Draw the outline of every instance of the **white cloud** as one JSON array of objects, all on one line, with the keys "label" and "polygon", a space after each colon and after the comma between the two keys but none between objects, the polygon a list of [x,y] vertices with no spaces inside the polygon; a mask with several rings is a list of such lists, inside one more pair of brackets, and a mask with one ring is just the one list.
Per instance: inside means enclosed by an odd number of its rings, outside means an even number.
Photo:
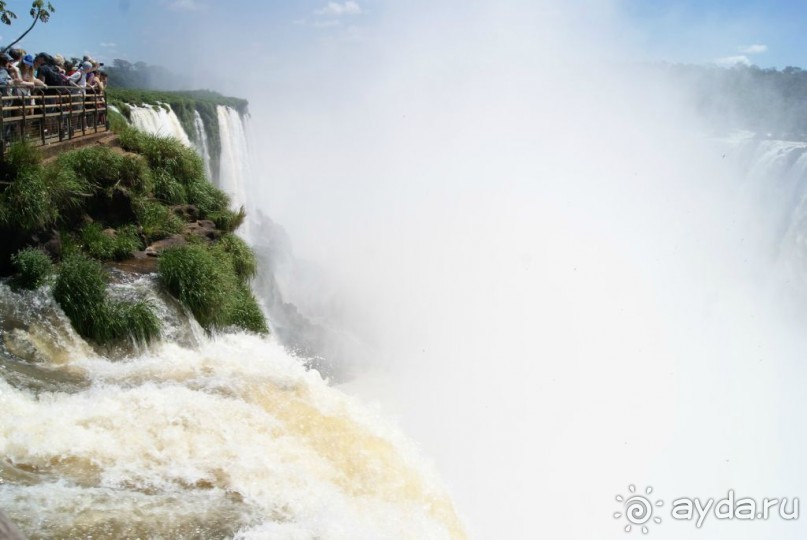
[{"label": "white cloud", "polygon": [[732,56],[715,59],[715,63],[722,66],[747,65],[751,65],[751,61],[747,56],[743,55],[739,55],[735,56]]},{"label": "white cloud", "polygon": [[176,11],[197,11],[202,9],[202,5],[199,0],[169,0],[164,4],[170,9]]},{"label": "white cloud", "polygon": [[753,45],[742,46],[738,48],[739,52],[747,54],[758,54],[766,52],[768,48],[765,44],[751,44]]},{"label": "white cloud", "polygon": [[314,12],[317,15],[333,16],[338,17],[344,15],[357,15],[363,13],[358,3],[352,0],[348,0],[343,3],[330,1],[325,7]]},{"label": "white cloud", "polygon": [[341,24],[339,20],[326,20],[322,21],[316,21],[313,25],[317,28],[326,28],[339,26]]},{"label": "white cloud", "polygon": [[101,42],[99,45],[103,48],[105,48],[112,49],[117,47],[117,44],[113,42]]}]

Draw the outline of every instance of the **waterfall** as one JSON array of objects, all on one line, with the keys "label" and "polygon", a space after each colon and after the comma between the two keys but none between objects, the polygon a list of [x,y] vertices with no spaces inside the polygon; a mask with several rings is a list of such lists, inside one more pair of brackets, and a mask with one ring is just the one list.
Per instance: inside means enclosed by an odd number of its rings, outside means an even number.
[{"label": "waterfall", "polygon": [[176,115],[170,107],[161,105],[154,106],[148,105],[142,106],[130,106],[130,118],[133,126],[145,132],[160,136],[177,138],[184,144],[188,146],[192,146],[189,138]]},{"label": "waterfall", "polygon": [[246,182],[250,175],[247,142],[245,127],[240,115],[235,109],[218,105],[217,109],[221,147],[220,168],[217,186],[231,196],[233,207],[246,206],[247,201],[246,192]]},{"label": "waterfall", "polygon": [[314,371],[306,371],[299,359],[288,354],[275,340],[244,334],[228,334],[210,338],[198,332],[175,303],[161,295],[155,277],[124,277],[113,288],[113,295],[136,295],[154,304],[169,332],[165,342],[120,361],[101,356],[76,335],[47,288],[19,293],[0,283],[1,348],[0,417],[0,508],[28,535],[57,538],[180,538],[442,538],[463,536],[451,503],[433,473],[396,429],[326,382]]},{"label": "waterfall", "polygon": [[205,165],[205,172],[208,178],[212,179],[211,170],[211,160],[208,141],[204,123],[198,111],[194,110],[194,121],[195,141],[196,139],[195,147],[202,157]]},{"label": "waterfall", "polygon": [[[177,138],[184,144],[195,149],[202,156],[207,176],[231,197],[233,209],[247,205],[246,184],[250,174],[247,138],[244,121],[238,111],[230,107],[217,106],[217,116],[219,132],[220,152],[218,170],[213,170],[211,155],[211,143],[208,139],[203,119],[198,112],[194,111],[194,143],[183,128],[177,116],[169,106],[146,106],[131,106],[131,121],[133,126],[145,132],[161,136],[168,136]],[[248,232],[244,230],[241,235],[248,236]]]},{"label": "waterfall", "polygon": [[[299,340],[301,346],[292,354],[278,336],[263,337],[244,333],[206,334],[187,311],[165,293],[156,276],[111,270],[110,297],[148,301],[163,324],[162,342],[149,346],[95,347],[80,337],[53,298],[49,284],[35,291],[17,291],[7,280],[0,283],[0,419],[0,508],[27,536],[61,538],[186,538],[465,538],[465,533],[448,494],[431,465],[394,425],[331,384],[315,369],[305,345],[327,332],[306,320],[276,292],[273,301],[283,310],[287,341]],[[230,107],[217,107],[221,154],[218,182],[237,206],[246,205],[249,176],[246,127],[240,114]],[[194,115],[193,144],[172,109],[160,106],[132,106],[131,125],[148,133],[176,138],[201,154],[210,173],[211,147],[201,115]]]}]

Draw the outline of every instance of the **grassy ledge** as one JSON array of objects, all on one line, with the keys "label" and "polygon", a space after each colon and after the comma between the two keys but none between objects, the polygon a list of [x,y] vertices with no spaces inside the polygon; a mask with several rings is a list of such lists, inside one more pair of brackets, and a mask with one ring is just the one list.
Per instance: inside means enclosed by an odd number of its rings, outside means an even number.
[{"label": "grassy ledge", "polygon": [[133,302],[108,299],[106,287],[107,274],[100,262],[92,259],[81,253],[72,253],[62,261],[53,289],[53,294],[78,333],[84,337],[101,344],[123,341],[128,339],[137,342],[148,342],[160,337],[161,325],[151,305],[144,301]]},{"label": "grassy ledge", "polygon": [[258,333],[268,333],[268,328],[255,298],[249,288],[248,280],[254,273],[255,258],[251,251],[241,240],[232,235],[225,235],[218,243],[205,245],[193,244],[172,248],[165,251],[159,261],[159,275],[169,292],[176,297],[192,312],[199,323],[208,331],[230,327],[235,327]]},{"label": "grassy ledge", "polygon": [[0,275],[13,277],[17,287],[38,288],[54,273],[53,295],[80,335],[100,345],[122,342],[148,342],[160,337],[160,323],[152,306],[145,302],[116,301],[108,296],[105,262],[127,260],[157,241],[168,239],[178,246],[154,251],[160,255],[157,266],[161,284],[192,312],[206,330],[237,328],[259,333],[268,333],[266,321],[248,284],[257,271],[253,251],[233,233],[246,217],[243,209],[231,210],[229,197],[207,180],[200,156],[176,140],[144,134],[120,122],[117,147],[93,146],[63,153],[49,163],[43,163],[38,150],[21,143],[11,145],[0,169]]}]

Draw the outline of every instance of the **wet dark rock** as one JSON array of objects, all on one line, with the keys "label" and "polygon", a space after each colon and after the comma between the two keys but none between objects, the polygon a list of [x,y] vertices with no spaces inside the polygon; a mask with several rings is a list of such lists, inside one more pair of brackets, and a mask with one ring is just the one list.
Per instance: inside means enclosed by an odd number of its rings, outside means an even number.
[{"label": "wet dark rock", "polygon": [[138,274],[148,274],[157,272],[157,253],[151,255],[145,251],[135,251],[130,258],[123,261],[118,261],[107,263],[111,267],[116,268],[122,271]]},{"label": "wet dark rock", "polygon": [[45,241],[42,245],[43,250],[50,256],[52,260],[57,261],[61,259],[62,251],[62,241],[60,232],[52,229],[50,238]]},{"label": "wet dark rock", "polygon": [[188,243],[184,236],[180,234],[176,234],[167,238],[154,242],[146,248],[144,252],[147,257],[158,257],[160,253],[164,250],[172,247],[176,247],[184,245]]},{"label": "wet dark rock", "polygon": [[199,220],[188,224],[185,229],[185,234],[197,236],[211,241],[219,239],[222,235],[222,231],[216,228],[216,226],[214,222],[210,220]]},{"label": "wet dark rock", "polygon": [[176,205],[171,207],[171,209],[174,213],[185,221],[190,222],[198,220],[200,216],[198,208],[196,206],[189,204],[185,204],[181,205]]}]

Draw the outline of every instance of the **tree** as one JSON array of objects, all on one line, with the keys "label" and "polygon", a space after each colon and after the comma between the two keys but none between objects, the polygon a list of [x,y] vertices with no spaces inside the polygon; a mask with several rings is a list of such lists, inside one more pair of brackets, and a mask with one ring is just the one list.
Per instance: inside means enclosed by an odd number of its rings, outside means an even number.
[{"label": "tree", "polygon": [[131,70],[133,68],[132,64],[128,61],[124,59],[113,59],[113,66],[118,69],[122,70],[127,71]]},{"label": "tree", "polygon": [[[4,53],[25,37],[33,28],[38,21],[42,21],[43,23],[47,23],[51,15],[55,10],[52,4],[43,0],[33,0],[29,14],[33,19],[32,23],[24,33],[11,43],[1,50]],[[8,9],[5,0],[0,0],[0,20],[3,24],[10,25],[13,19],[17,18],[16,14]]]}]

